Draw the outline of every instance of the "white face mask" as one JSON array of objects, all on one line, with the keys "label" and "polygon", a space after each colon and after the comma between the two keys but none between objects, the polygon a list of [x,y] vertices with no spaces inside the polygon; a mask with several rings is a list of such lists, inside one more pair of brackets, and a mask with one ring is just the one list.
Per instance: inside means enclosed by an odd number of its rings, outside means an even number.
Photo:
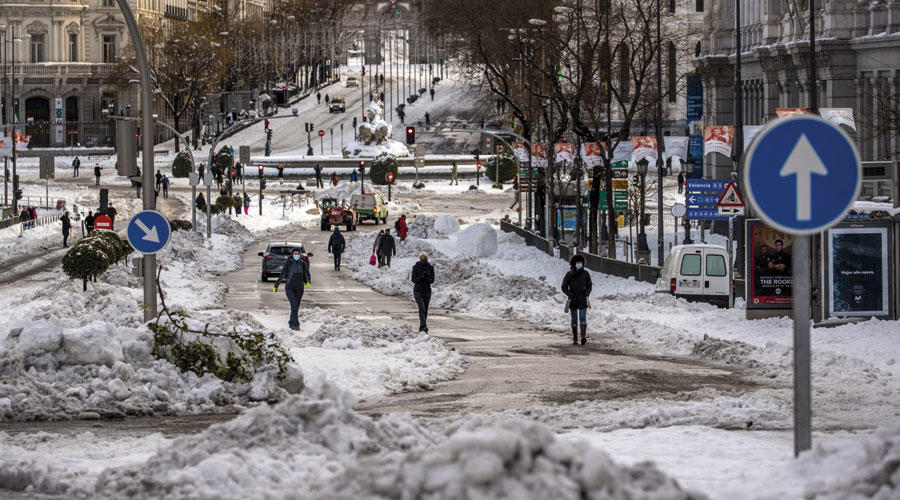
[{"label": "white face mask", "polygon": [[301,257],[299,254],[296,254],[292,256],[295,261],[299,261]]},{"label": "white face mask", "polygon": [[581,270],[583,268],[583,264],[579,262],[575,264],[575,268],[578,270]]}]

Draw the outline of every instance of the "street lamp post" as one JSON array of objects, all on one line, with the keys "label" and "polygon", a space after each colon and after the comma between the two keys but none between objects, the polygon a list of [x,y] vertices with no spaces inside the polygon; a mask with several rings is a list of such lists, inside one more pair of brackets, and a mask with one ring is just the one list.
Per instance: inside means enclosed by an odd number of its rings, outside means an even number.
[{"label": "street lamp post", "polygon": [[[9,123],[13,124],[12,165],[12,175],[14,182],[14,188],[18,187],[16,179],[17,177],[17,141],[15,137],[16,125],[18,121],[17,114],[17,108],[18,106],[16,94],[16,64],[15,57],[17,49],[16,44],[21,43],[31,37],[27,34],[23,34],[12,39],[12,67],[11,71],[12,83],[12,97],[11,95],[12,106],[10,110],[10,118]],[[13,213],[18,213],[18,201],[14,191],[13,196]]]},{"label": "street lamp post", "polygon": [[656,15],[657,73],[656,77],[657,91],[656,127],[657,155],[656,165],[657,169],[657,259],[658,265],[662,265],[664,261],[664,235],[663,212],[663,159],[664,145],[662,129],[662,73],[661,54],[662,50],[661,41],[661,0],[656,0],[656,6],[657,10]]},{"label": "street lamp post", "polygon": [[642,158],[637,164],[637,171],[640,177],[640,207],[639,220],[638,249],[638,260],[640,261],[641,258],[648,259],[650,254],[650,250],[648,246],[645,229],[645,207],[646,203],[645,181],[648,170],[649,162],[646,158]]}]

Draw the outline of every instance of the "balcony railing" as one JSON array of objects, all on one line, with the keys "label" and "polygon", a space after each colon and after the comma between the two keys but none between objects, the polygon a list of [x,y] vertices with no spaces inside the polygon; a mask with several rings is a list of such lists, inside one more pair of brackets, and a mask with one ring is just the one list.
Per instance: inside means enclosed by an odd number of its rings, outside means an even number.
[{"label": "balcony railing", "polygon": [[0,67],[5,75],[24,76],[108,76],[115,72],[117,65],[110,63],[49,62],[47,63],[16,63],[14,69],[12,64],[7,64],[5,68]]}]

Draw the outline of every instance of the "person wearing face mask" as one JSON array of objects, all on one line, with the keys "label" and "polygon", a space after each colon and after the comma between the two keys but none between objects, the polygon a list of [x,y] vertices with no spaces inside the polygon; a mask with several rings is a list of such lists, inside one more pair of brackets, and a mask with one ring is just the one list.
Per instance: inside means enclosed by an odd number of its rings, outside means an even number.
[{"label": "person wearing face mask", "polygon": [[562,283],[562,291],[568,298],[567,306],[571,315],[571,323],[573,338],[573,345],[578,345],[578,330],[580,325],[581,346],[586,343],[586,312],[590,305],[589,299],[592,289],[592,282],[588,271],[584,269],[585,258],[580,255],[574,255],[570,261],[570,269],[566,274]]},{"label": "person wearing face mask", "polygon": [[289,328],[293,330],[299,330],[299,325],[298,312],[305,288],[309,288],[311,284],[311,279],[308,260],[302,254],[302,248],[293,248],[291,257],[285,264],[280,275],[273,288],[273,292],[277,292],[277,288],[281,283],[285,283],[285,292],[290,304]]}]

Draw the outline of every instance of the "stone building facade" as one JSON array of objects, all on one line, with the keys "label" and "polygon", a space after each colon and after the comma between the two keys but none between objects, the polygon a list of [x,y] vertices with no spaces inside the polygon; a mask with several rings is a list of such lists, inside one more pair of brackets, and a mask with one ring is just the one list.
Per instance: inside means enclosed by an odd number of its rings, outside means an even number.
[{"label": "stone building facade", "polygon": [[[815,0],[818,104],[820,108],[852,108],[857,131],[848,130],[856,140],[863,161],[895,159],[900,151],[898,139],[897,107],[900,100],[900,0]],[[808,0],[792,2],[781,0],[737,0],[741,2],[742,106],[745,125],[760,125],[775,117],[776,108],[804,108],[809,106],[809,35]],[[704,86],[704,125],[732,125],[734,121],[734,1],[707,1],[709,8],[704,20],[705,35],[695,64]],[[717,155],[706,156],[706,176],[725,177],[732,164]]]}]

